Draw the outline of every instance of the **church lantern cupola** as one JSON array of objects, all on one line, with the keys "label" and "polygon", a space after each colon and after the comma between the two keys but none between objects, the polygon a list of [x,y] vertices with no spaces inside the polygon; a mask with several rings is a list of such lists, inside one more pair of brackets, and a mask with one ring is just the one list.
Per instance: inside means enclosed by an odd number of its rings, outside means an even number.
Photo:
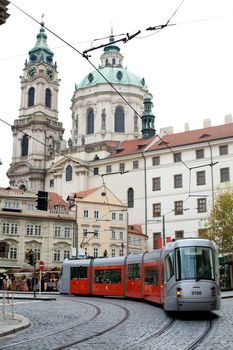
[{"label": "church lantern cupola", "polygon": [[154,121],[155,117],[152,112],[153,103],[152,102],[152,96],[148,94],[144,97],[144,110],[142,116],[142,135],[144,139],[150,138],[151,137],[155,134]]}]

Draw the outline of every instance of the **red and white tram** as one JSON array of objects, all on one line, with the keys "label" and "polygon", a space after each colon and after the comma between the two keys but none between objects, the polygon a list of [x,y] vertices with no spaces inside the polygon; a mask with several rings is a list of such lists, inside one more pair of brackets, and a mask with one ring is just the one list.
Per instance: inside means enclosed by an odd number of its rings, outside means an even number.
[{"label": "red and white tram", "polygon": [[69,259],[64,261],[62,271],[58,285],[60,293],[67,293],[73,295],[84,295],[103,296],[122,297],[147,300],[162,305],[166,311],[203,311],[218,310],[220,307],[220,294],[219,277],[218,258],[216,246],[213,242],[203,239],[184,239],[169,243],[162,249],[156,250],[142,254],[134,255],[130,255],[126,257],[83,259]]}]

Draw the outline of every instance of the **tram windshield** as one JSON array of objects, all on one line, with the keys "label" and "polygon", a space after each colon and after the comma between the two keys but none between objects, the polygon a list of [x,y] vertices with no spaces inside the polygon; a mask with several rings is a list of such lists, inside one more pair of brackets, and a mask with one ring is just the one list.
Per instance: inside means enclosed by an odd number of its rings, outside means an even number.
[{"label": "tram windshield", "polygon": [[205,247],[182,247],[176,249],[175,256],[176,262],[175,267],[176,265],[176,280],[185,280],[194,279],[197,281],[201,279],[205,279],[212,280],[214,279],[214,265],[213,252],[211,248]]}]

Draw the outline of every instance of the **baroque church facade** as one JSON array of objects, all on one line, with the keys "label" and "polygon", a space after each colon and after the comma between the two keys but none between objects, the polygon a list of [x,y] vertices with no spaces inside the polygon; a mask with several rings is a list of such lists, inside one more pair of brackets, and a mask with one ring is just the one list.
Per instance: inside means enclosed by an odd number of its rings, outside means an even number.
[{"label": "baroque church facade", "polygon": [[114,38],[111,34],[109,45],[105,47],[100,58],[101,62],[98,71],[91,72],[76,85],[72,98],[71,111],[71,136],[67,145],[63,138],[64,128],[58,117],[58,107],[59,79],[52,52],[47,45],[47,36],[42,25],[38,35],[36,44],[29,52],[29,57],[25,64],[21,78],[21,100],[19,116],[14,122],[13,131],[13,149],[12,162],[7,174],[12,187],[33,191],[43,190],[57,193],[65,199],[71,194],[105,185],[128,207],[128,223],[142,225],[144,234],[148,235],[148,249],[155,249],[160,238],[166,239],[197,236],[199,230],[204,229],[204,223],[213,202],[213,189],[223,182],[231,181],[233,145],[233,125],[231,117],[226,117],[223,125],[213,128],[207,120],[201,130],[187,130],[181,133],[174,134],[171,128],[162,130],[159,135],[155,132],[152,98],[143,78],[138,77],[123,66],[123,57],[118,46],[114,42]]}]

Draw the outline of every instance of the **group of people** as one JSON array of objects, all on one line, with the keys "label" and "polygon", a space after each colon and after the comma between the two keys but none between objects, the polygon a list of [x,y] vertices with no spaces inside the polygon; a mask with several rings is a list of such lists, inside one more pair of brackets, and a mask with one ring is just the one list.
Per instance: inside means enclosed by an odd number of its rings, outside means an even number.
[{"label": "group of people", "polygon": [[8,291],[12,289],[12,282],[9,276],[5,274],[1,276],[0,277],[0,290],[8,290]]},{"label": "group of people", "polygon": [[[15,276],[14,275],[11,279],[10,275],[4,274],[0,276],[0,290],[15,291],[34,291],[34,288],[39,289],[38,282],[39,284],[39,280],[37,277],[33,277],[24,275],[20,278],[15,278]],[[43,292],[46,292],[48,287],[48,283],[49,279],[48,276],[43,274],[41,277],[41,286],[40,290]]]}]

